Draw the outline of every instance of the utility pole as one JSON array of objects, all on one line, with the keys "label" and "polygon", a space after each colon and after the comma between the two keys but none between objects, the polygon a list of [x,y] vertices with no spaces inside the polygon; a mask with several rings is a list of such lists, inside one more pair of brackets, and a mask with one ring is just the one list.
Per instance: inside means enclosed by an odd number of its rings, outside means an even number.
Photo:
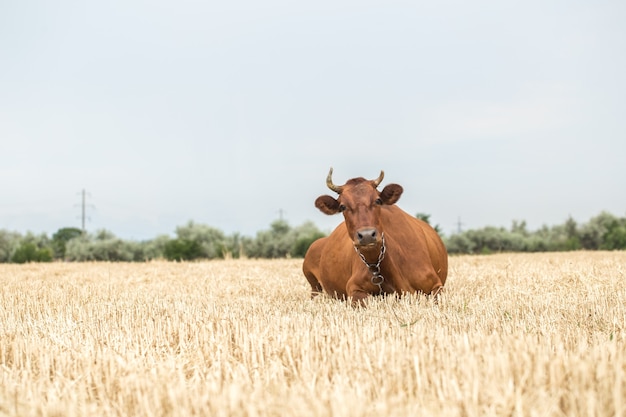
[{"label": "utility pole", "polygon": [[284,211],[283,209],[279,209],[278,211],[279,215],[279,220],[282,221],[283,221],[283,217]]},{"label": "utility pole", "polygon": [[463,233],[462,232],[462,227],[463,223],[461,221],[461,217],[459,216],[456,224],[457,228],[457,234]]},{"label": "utility pole", "polygon": [[[81,194],[81,229],[83,234],[87,233],[86,232],[86,228],[85,223],[88,218],[86,214],[86,210],[88,206],[86,203],[86,198],[88,193],[87,193],[85,189],[82,189]],[[94,207],[91,205],[89,205],[89,207]]]},{"label": "utility pole", "polygon": [[82,225],[81,229],[84,235],[85,231],[85,223],[86,201],[85,203],[86,197],[86,193],[84,188],[82,191],[82,213],[81,217],[82,221],[81,223]]}]

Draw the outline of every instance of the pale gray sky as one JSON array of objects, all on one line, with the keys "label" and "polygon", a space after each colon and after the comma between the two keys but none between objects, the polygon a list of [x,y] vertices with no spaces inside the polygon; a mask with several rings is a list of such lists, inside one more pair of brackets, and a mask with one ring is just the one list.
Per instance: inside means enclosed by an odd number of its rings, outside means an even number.
[{"label": "pale gray sky", "polygon": [[329,193],[324,182],[330,165],[334,167],[336,184],[358,175],[374,179],[382,168],[387,173],[383,185],[395,181],[406,188],[399,205],[410,213],[425,212],[449,234],[460,216],[465,229],[489,225],[510,227],[512,220],[526,220],[530,228],[563,223],[570,215],[582,223],[603,210],[626,216],[626,8],[624,1],[314,1],[109,1],[105,2],[8,0],[0,2],[0,229],[53,233],[61,227],[80,226],[80,190],[89,192],[87,230],[106,229],[125,239],[147,239],[172,232],[189,220],[210,225],[226,232],[253,236],[282,214],[293,227],[309,220],[330,231],[342,218],[325,216],[312,206],[317,195]]}]

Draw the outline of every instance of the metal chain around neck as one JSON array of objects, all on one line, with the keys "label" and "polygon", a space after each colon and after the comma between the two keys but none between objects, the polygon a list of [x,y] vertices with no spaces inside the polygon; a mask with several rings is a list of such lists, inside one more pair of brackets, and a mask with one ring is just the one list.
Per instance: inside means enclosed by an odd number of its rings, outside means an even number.
[{"label": "metal chain around neck", "polygon": [[379,293],[383,293],[382,284],[384,282],[384,278],[380,271],[380,266],[382,261],[383,261],[386,249],[384,237],[384,232],[381,236],[381,247],[379,255],[377,261],[374,263],[368,263],[364,256],[360,251],[357,245],[354,245],[354,249],[359,256],[363,262],[368,268],[372,275],[371,279],[371,283],[379,287]]}]

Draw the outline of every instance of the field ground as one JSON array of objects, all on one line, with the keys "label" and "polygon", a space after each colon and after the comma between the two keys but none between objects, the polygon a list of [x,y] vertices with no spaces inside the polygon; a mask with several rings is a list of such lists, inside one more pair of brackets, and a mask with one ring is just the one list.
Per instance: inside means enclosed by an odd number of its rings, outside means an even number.
[{"label": "field ground", "polygon": [[235,260],[188,263],[153,262],[141,264],[79,263],[0,265],[0,416],[516,416],[626,416],[626,252],[576,252],[451,257],[449,280],[439,306],[424,296],[374,299],[365,310],[323,297],[310,301],[308,285],[300,271],[301,260]]}]

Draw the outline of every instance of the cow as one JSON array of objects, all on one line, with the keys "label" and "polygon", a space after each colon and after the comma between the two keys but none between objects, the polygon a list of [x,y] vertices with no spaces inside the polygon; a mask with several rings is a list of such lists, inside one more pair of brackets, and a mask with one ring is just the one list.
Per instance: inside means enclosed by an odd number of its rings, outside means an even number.
[{"label": "cow", "polygon": [[446,248],[436,231],[425,222],[408,214],[395,204],[403,192],[402,186],[395,184],[386,185],[381,191],[376,190],[384,178],[384,170],[375,181],[360,177],[351,179],[341,186],[333,185],[331,167],[326,180],[328,188],[338,194],[337,199],[327,194],[316,198],[315,206],[328,216],[342,212],[344,219],[331,234],[314,241],[306,252],[302,268],[305,276],[312,288],[311,298],[323,293],[341,299],[346,299],[357,305],[365,305],[368,297],[376,295],[414,293],[430,294],[436,297],[443,288],[447,277],[448,257]]}]

